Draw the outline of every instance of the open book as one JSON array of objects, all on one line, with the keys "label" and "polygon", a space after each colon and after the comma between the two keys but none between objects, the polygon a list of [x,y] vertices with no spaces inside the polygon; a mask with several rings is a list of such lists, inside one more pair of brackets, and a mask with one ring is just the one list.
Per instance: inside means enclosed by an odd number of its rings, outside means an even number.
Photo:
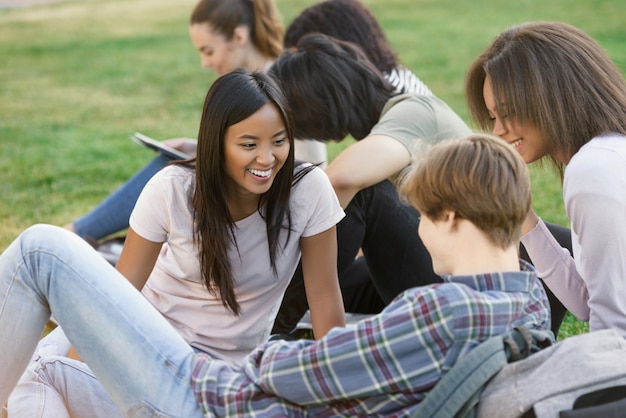
[{"label": "open book", "polygon": [[168,146],[164,144],[138,132],[135,133],[129,137],[134,141],[142,145],[159,152],[165,156],[169,158],[180,160],[185,160],[191,158],[191,156],[185,153]]}]

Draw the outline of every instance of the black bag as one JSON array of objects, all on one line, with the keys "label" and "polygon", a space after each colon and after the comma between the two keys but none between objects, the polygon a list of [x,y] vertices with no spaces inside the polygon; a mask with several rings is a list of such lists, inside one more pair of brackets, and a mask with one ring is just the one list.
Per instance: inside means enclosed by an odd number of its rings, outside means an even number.
[{"label": "black bag", "polygon": [[593,391],[577,398],[571,410],[560,412],[559,418],[595,418],[599,417],[606,418],[620,418],[626,416],[626,385],[621,385]]}]

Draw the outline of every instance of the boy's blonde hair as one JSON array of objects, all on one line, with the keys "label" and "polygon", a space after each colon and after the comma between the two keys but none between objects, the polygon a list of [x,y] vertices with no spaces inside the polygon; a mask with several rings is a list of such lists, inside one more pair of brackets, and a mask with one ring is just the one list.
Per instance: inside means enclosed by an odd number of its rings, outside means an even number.
[{"label": "boy's blonde hair", "polygon": [[444,211],[454,211],[457,218],[465,219],[471,222],[484,232],[498,246],[506,248],[518,241],[521,233],[521,226],[531,204],[531,194],[528,170],[520,155],[509,145],[499,138],[485,134],[472,134],[464,138],[447,140],[428,149],[421,158],[417,159],[400,186],[401,193],[422,215],[434,220],[442,219]]}]

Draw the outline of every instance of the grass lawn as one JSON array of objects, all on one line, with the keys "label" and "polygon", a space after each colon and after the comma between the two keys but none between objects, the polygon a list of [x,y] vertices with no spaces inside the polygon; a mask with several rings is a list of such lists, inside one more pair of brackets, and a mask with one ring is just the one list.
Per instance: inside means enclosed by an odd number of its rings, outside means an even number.
[{"label": "grass lawn", "polygon": [[[140,131],[159,139],[184,136],[196,137],[203,97],[215,76],[199,67],[199,59],[188,38],[188,16],[196,0],[70,0],[52,4],[13,9],[0,9],[0,170],[0,252],[21,232],[35,222],[63,225],[91,208],[152,158],[152,153],[128,140],[129,133]],[[521,0],[516,2],[439,0],[364,0],[377,16],[402,61],[422,78],[436,94],[445,100],[468,122],[468,116],[463,97],[463,78],[468,66],[498,32],[511,25],[529,20],[562,20],[578,26],[596,38],[622,69],[626,67],[626,15],[622,0]],[[534,209],[546,220],[567,225],[558,177],[546,169],[532,167]],[[315,2],[308,0],[277,0],[286,24],[303,8]],[[569,317],[564,327],[564,336],[586,331],[585,325]],[[342,143],[329,146],[331,158],[347,144]]]}]

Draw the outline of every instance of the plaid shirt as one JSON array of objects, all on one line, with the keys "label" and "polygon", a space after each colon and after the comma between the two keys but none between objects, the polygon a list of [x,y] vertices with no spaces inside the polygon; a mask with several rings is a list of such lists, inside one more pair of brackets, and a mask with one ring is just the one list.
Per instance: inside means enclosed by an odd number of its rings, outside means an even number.
[{"label": "plaid shirt", "polygon": [[347,328],[334,328],[321,340],[273,341],[260,346],[244,359],[241,370],[234,370],[222,362],[199,354],[193,372],[193,383],[197,400],[203,407],[205,416],[322,417],[355,416],[374,416],[399,417],[408,416],[426,394],[458,360],[482,341],[522,324],[535,329],[550,329],[549,305],[546,295],[531,265],[523,263],[524,271],[467,276],[444,277],[444,283],[409,289],[400,295],[379,314]]}]

